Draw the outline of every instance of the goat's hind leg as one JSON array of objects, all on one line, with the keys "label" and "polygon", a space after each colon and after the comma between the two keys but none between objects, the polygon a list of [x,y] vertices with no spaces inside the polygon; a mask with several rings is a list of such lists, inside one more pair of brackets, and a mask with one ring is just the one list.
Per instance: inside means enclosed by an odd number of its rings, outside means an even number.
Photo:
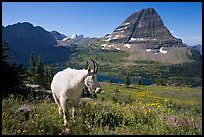
[{"label": "goat's hind leg", "polygon": [[62,112],[62,108],[61,108],[59,100],[53,92],[52,95],[53,93],[53,97],[59,109],[59,113],[61,116]]}]

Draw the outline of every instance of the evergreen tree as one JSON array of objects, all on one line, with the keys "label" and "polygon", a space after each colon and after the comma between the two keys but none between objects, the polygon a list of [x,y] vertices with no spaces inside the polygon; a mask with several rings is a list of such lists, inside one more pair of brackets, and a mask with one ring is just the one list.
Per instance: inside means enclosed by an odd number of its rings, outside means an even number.
[{"label": "evergreen tree", "polygon": [[41,56],[39,56],[38,59],[36,71],[36,80],[37,84],[42,85],[40,86],[45,86],[45,82],[44,79],[45,81],[44,72],[44,67],[43,62],[41,58]]},{"label": "evergreen tree", "polygon": [[36,82],[35,78],[36,76],[36,64],[34,58],[34,53],[31,53],[31,55],[29,61],[30,66],[29,67],[28,74],[29,72],[29,77],[28,81],[33,84],[37,83]]},{"label": "evergreen tree", "polygon": [[22,84],[23,84],[24,78],[26,75],[25,69],[23,67],[21,63],[21,65],[17,65],[14,63],[11,65],[8,61],[9,57],[11,57],[8,53],[9,48],[8,47],[7,43],[2,41],[2,51],[1,68],[1,79],[2,79],[0,87],[0,91],[3,91],[3,95],[5,93],[9,93],[9,91],[12,91],[14,87],[19,85]]},{"label": "evergreen tree", "polygon": [[51,83],[54,76],[54,72],[53,65],[51,65],[49,71],[49,83]]},{"label": "evergreen tree", "polygon": [[2,60],[1,61],[5,63],[6,62],[8,61],[9,56],[8,51],[9,49],[6,42],[2,41]]},{"label": "evergreen tree", "polygon": [[50,86],[50,76],[49,75],[48,68],[45,68],[45,76],[44,74],[45,78],[45,87],[47,90]]}]

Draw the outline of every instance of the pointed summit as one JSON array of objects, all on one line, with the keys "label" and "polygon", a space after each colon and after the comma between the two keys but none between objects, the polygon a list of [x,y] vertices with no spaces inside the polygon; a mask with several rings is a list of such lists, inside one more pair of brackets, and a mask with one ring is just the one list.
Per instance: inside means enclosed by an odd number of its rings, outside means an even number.
[{"label": "pointed summit", "polygon": [[135,28],[132,37],[136,38],[140,38],[153,39],[153,40],[156,39],[160,41],[172,40],[176,40],[177,39],[173,37],[168,30],[164,25],[164,24],[160,17],[157,13],[153,8],[149,8],[144,10],[143,10],[140,17],[136,23],[135,21]]},{"label": "pointed summit", "polygon": [[[125,51],[129,53],[127,60],[131,61],[146,60],[150,60],[165,63],[169,63],[173,64],[182,63],[193,59],[194,53],[188,48],[186,44],[183,44],[181,39],[175,38],[165,26],[161,18],[155,10],[154,8],[146,8],[148,9],[143,9],[137,12],[135,12],[131,15],[120,25],[109,35],[104,36],[100,43],[102,49],[107,50],[116,50]],[[200,57],[200,55],[197,56]]]},{"label": "pointed summit", "polygon": [[122,24],[115,29],[108,39],[104,40],[106,41],[117,44],[118,43],[123,43],[123,44],[127,43],[134,44],[142,46],[144,46],[147,48],[151,48],[151,46],[158,47],[158,48],[162,46],[168,47],[175,46],[182,46],[182,42],[181,40],[174,37],[164,25],[163,21],[157,13],[154,8],[146,8],[148,9],[143,9],[130,15]]}]

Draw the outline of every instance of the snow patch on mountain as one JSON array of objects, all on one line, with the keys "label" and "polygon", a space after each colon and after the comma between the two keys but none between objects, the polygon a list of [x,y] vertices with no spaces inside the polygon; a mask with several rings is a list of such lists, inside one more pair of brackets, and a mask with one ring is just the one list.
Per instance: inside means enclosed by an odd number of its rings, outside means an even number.
[{"label": "snow patch on mountain", "polygon": [[131,48],[131,44],[126,43],[124,46],[128,48]]},{"label": "snow patch on mountain", "polygon": [[150,52],[152,50],[150,49],[146,49],[147,52]]},{"label": "snow patch on mountain", "polygon": [[75,34],[71,34],[73,35],[69,36],[69,38],[74,39],[78,36]]},{"label": "snow patch on mountain", "polygon": [[69,37],[65,37],[62,41],[65,41],[69,39]]},{"label": "snow patch on mountain", "polygon": [[109,35],[105,36],[105,38],[110,38],[111,36],[112,35]]},{"label": "snow patch on mountain", "polygon": [[119,35],[114,35],[116,36],[110,39],[118,39]]},{"label": "snow patch on mountain", "polygon": [[107,46],[109,47],[114,47],[116,45],[113,44],[111,45]]},{"label": "snow patch on mountain", "polygon": [[110,36],[108,39],[104,40],[105,41],[110,41],[111,40]]},{"label": "snow patch on mountain", "polygon": [[108,44],[103,44],[100,46],[106,47],[107,45]]},{"label": "snow patch on mountain", "polygon": [[78,36],[75,34],[70,35],[69,37],[65,37],[62,41],[65,41],[69,39],[74,39]]},{"label": "snow patch on mountain", "polygon": [[125,27],[117,29],[118,30],[120,31],[121,30],[127,29],[127,26],[125,26]]},{"label": "snow patch on mountain", "polygon": [[131,37],[130,41],[134,41],[138,39]]},{"label": "snow patch on mountain", "polygon": [[131,37],[130,41],[155,41],[157,39],[153,38],[154,39],[148,38],[137,38]]},{"label": "snow patch on mountain", "polygon": [[162,54],[166,54],[167,52],[165,49],[164,51],[162,46],[159,50]]},{"label": "snow patch on mountain", "polygon": [[125,31],[123,30],[121,31],[117,31],[113,33],[123,33]]}]

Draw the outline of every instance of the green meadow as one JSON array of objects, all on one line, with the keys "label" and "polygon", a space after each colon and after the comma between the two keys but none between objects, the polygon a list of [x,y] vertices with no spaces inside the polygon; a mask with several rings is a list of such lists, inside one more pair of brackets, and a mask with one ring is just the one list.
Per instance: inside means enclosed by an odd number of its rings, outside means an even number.
[{"label": "green meadow", "polygon": [[[74,118],[70,118],[68,126],[63,126],[63,120],[62,116],[58,114],[58,108],[51,96],[43,99],[38,98],[34,98],[30,95],[25,98],[21,96],[13,94],[6,98],[2,98],[2,134],[5,135],[77,135],[118,135],[122,134],[133,135],[202,135],[202,87],[169,86],[160,86],[153,84],[148,86],[140,85],[131,85],[127,86],[123,84],[104,83],[100,83],[104,93],[98,94],[96,98],[88,103],[82,103],[76,111],[76,115]],[[23,105],[30,105],[34,108],[27,118],[20,112],[16,110]],[[68,110],[71,114],[71,109]]]}]

